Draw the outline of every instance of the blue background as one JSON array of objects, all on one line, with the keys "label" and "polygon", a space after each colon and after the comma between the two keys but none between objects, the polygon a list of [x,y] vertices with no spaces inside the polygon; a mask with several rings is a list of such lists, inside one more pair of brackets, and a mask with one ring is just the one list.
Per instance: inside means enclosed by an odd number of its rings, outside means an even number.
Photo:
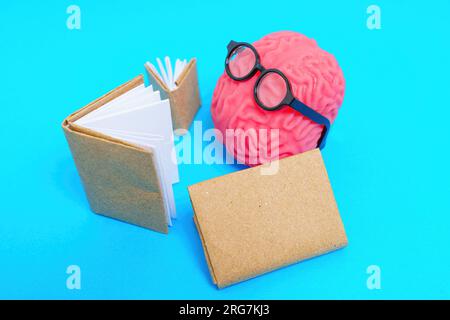
[{"label": "blue background", "polygon": [[[449,51],[450,1],[375,0],[382,10],[382,30],[368,30],[366,9],[373,1],[259,1],[254,3],[207,1],[58,1],[6,1],[0,12],[0,69],[1,143],[0,298],[201,298],[212,299],[245,298],[369,298],[450,298],[450,181],[447,121],[450,115],[448,99],[450,66]],[[172,57],[197,57],[203,106],[196,117],[206,129],[213,126],[209,110],[214,86],[223,69],[226,43],[231,39],[253,42],[268,33],[281,30],[294,30],[316,39],[321,47],[335,55],[346,77],[345,99],[323,154],[349,239],[349,246],[343,250],[285,268],[222,290],[212,284],[194,223],[186,186],[241,168],[233,165],[180,165],[181,182],[175,188],[178,218],[168,236],[93,214],[90,210],[60,124],[67,115],[142,72],[145,61],[168,55]],[[72,264],[80,265],[82,273],[82,290],[67,290],[66,285],[66,267]],[[68,30],[66,9],[71,3],[81,7],[81,30]],[[368,290],[366,268],[374,264],[381,267],[381,290]]]}]

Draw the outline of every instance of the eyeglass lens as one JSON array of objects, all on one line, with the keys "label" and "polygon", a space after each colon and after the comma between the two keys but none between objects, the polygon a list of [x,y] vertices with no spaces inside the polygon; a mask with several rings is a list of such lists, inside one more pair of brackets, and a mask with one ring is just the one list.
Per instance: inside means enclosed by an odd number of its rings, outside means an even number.
[{"label": "eyeglass lens", "polygon": [[259,100],[265,107],[271,109],[279,106],[287,94],[287,84],[285,80],[282,76],[275,72],[269,72],[264,74],[258,85],[256,92]]},{"label": "eyeglass lens", "polygon": [[248,47],[244,45],[236,47],[232,52],[228,61],[228,66],[229,70],[234,77],[238,78],[242,78],[250,74],[254,68],[256,61],[256,57],[254,52]]}]

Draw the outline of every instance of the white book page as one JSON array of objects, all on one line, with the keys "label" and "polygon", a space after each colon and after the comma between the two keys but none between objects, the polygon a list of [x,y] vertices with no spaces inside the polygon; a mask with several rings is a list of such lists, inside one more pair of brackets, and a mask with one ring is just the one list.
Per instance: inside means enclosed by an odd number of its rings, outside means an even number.
[{"label": "white book page", "polygon": [[157,59],[157,63],[159,67],[161,76],[162,76],[164,83],[169,86],[170,89],[168,77],[165,69],[160,59],[158,57]]},{"label": "white book page", "polygon": [[174,75],[174,81],[175,83],[178,79],[180,72],[181,74],[182,68],[181,61],[178,59],[176,59]]},{"label": "white book page", "polygon": [[109,117],[115,114],[127,111],[131,109],[157,102],[161,100],[159,91],[153,91],[151,87],[147,87],[133,93],[132,97],[128,99],[117,102],[114,100],[107,104],[94,111],[100,111],[90,117],[82,117],[75,122],[82,125],[107,117]]},{"label": "white book page", "polygon": [[76,121],[77,124],[82,124],[90,119],[92,119],[102,114],[107,113],[110,107],[118,104],[123,103],[128,100],[129,101],[130,101],[137,95],[141,93],[145,90],[145,88],[144,84],[142,84],[128,91],[114,99],[105,104],[99,108],[92,111]]},{"label": "white book page", "polygon": [[173,73],[172,66],[170,60],[170,58],[166,56],[165,58],[165,62],[168,78],[168,83],[170,90],[172,90],[176,87],[174,87]]},{"label": "white book page", "polygon": [[143,139],[151,141],[160,141],[164,140],[164,137],[160,135],[156,134],[140,133],[141,132],[131,131],[126,131],[114,129],[108,129],[107,128],[108,132],[113,132],[118,134],[130,136],[135,137],[138,139]]},{"label": "white book page", "polygon": [[168,100],[164,100],[159,102],[113,114],[113,115],[85,123],[84,126],[94,130],[101,131],[102,129],[119,130],[127,132],[132,132],[147,135],[157,135],[163,138],[159,141],[154,141],[154,145],[161,151],[162,162],[168,177],[172,184],[179,182],[178,170],[178,166],[175,159],[173,159],[174,150],[172,125],[171,116],[170,105]]}]

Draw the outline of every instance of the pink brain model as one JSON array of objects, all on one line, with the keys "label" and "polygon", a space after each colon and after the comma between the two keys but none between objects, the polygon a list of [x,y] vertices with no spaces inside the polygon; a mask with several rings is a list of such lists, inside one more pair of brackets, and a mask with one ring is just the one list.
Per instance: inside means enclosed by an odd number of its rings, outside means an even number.
[{"label": "pink brain model", "polygon": [[[230,79],[225,71],[218,81],[213,96],[211,108],[212,117],[216,128],[222,132],[224,143],[229,153],[233,155],[239,162],[252,166],[267,162],[276,158],[282,158],[316,148],[322,132],[322,127],[291,108],[287,106],[275,111],[267,111],[258,106],[254,98],[253,89],[259,73],[247,80],[240,82]],[[292,92],[295,97],[333,122],[343,101],[345,86],[343,74],[334,56],[319,48],[316,41],[296,32],[285,31],[269,34],[253,44],[259,54],[261,63],[266,69],[275,68],[281,70],[290,81]],[[271,129],[278,129],[278,133],[274,136],[270,135]],[[225,138],[231,131],[234,135],[234,139]],[[255,150],[258,156],[254,157]]]}]

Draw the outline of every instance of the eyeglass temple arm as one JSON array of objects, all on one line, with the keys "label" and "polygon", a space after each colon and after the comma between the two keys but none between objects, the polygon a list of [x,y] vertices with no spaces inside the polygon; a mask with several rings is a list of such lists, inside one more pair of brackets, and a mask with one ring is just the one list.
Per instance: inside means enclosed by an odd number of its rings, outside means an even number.
[{"label": "eyeglass temple arm", "polygon": [[325,147],[326,141],[327,136],[330,128],[330,122],[327,118],[306,105],[299,100],[298,99],[294,99],[290,106],[299,112],[313,121],[319,124],[324,126],[321,136],[318,142],[318,146],[321,150]]},{"label": "eyeglass temple arm", "polygon": [[228,43],[227,48],[228,52],[229,51],[239,43],[233,40],[232,40]]}]

